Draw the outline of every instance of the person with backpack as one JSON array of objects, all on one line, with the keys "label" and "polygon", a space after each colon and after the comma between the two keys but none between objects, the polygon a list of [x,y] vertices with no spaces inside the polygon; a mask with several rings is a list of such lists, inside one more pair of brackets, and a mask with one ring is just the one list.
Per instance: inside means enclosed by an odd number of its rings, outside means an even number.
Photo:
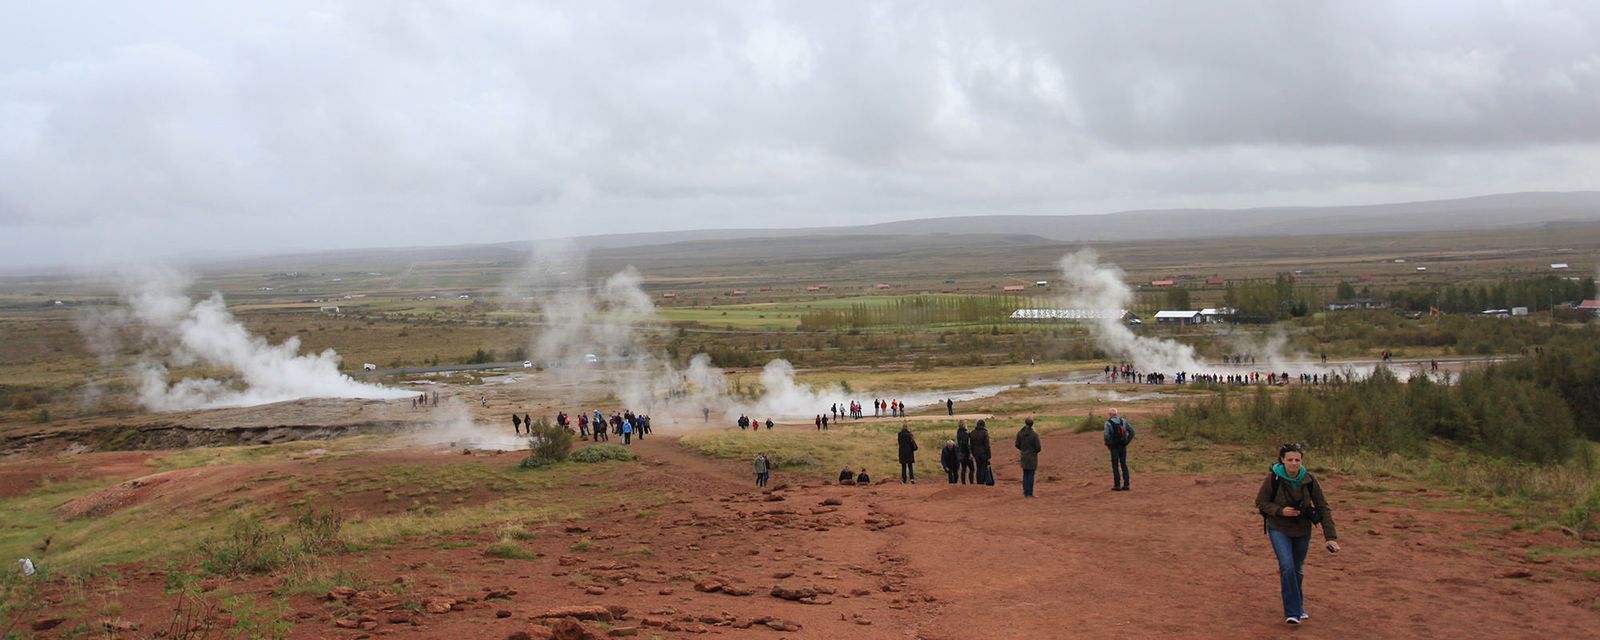
[{"label": "person with backpack", "polygon": [[1135,435],[1135,430],[1119,413],[1117,409],[1112,408],[1104,425],[1104,442],[1110,453],[1113,478],[1113,491],[1128,491],[1131,477],[1127,464],[1127,448]]},{"label": "person with backpack", "polygon": [[1331,511],[1320,485],[1304,467],[1304,452],[1298,444],[1286,444],[1279,448],[1278,463],[1274,464],[1258,491],[1255,502],[1278,563],[1283,610],[1286,624],[1301,624],[1309,617],[1304,607],[1303,568],[1308,551],[1313,527],[1320,523],[1329,553],[1337,553],[1340,549]]},{"label": "person with backpack", "polygon": [[970,434],[971,450],[976,470],[976,483],[990,486],[994,484],[993,473],[989,463],[991,454],[990,438],[986,426],[985,420],[980,419],[976,422],[974,430]]},{"label": "person with backpack", "polygon": [[910,431],[908,425],[903,423],[898,436],[898,457],[901,467],[902,485],[908,481],[912,484],[916,483],[914,471],[914,464],[915,452],[918,448],[914,436]]},{"label": "person with backpack", "polygon": [[1033,418],[1027,418],[1023,427],[1017,434],[1015,440],[1015,447],[1020,451],[1020,462],[1023,474],[1022,485],[1024,497],[1033,497],[1033,492],[1035,477],[1038,466],[1038,455],[1042,449],[1039,435],[1033,428],[1034,422]]},{"label": "person with backpack", "polygon": [[971,436],[965,425],[965,420],[960,420],[958,424],[956,439],[958,454],[958,475],[961,484],[977,483],[971,447]]},{"label": "person with backpack", "polygon": [[[514,413],[513,418],[514,430],[516,435],[521,435],[522,420],[520,415]],[[531,434],[531,427],[530,429],[530,436]]]},{"label": "person with backpack", "polygon": [[960,467],[959,452],[954,440],[948,440],[941,451],[941,465],[947,475],[949,484],[957,484],[957,479],[958,471]]}]

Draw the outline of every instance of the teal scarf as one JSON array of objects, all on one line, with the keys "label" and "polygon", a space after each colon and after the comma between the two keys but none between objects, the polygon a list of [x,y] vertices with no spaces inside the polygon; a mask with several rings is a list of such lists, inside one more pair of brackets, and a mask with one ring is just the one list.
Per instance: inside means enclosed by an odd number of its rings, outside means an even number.
[{"label": "teal scarf", "polygon": [[1289,482],[1294,490],[1299,491],[1301,482],[1306,478],[1306,469],[1303,465],[1299,470],[1299,472],[1294,478],[1287,475],[1284,465],[1281,463],[1275,463],[1272,467],[1273,473],[1280,478]]}]

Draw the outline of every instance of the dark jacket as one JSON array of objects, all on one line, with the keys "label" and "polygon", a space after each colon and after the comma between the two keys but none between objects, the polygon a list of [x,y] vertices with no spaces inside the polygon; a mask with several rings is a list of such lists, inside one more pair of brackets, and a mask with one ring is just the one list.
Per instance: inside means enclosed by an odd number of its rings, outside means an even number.
[{"label": "dark jacket", "polygon": [[989,435],[986,427],[977,427],[970,434],[970,449],[973,456],[977,459],[987,461],[991,456],[991,449]]},{"label": "dark jacket", "polygon": [[1036,470],[1038,466],[1038,455],[1041,450],[1041,444],[1039,436],[1031,426],[1024,426],[1016,435],[1015,446],[1021,453],[1021,469],[1026,470]]},{"label": "dark jacket", "polygon": [[[1135,431],[1131,424],[1127,423],[1125,419],[1120,417],[1106,420],[1104,427],[1103,438],[1107,447],[1126,446],[1134,439]],[[1120,440],[1116,434],[1116,428],[1119,423],[1126,429],[1127,435],[1126,440]]]},{"label": "dark jacket", "polygon": [[957,447],[953,445],[947,445],[941,449],[941,466],[948,471],[954,471],[960,467],[960,457]]},{"label": "dark jacket", "polygon": [[898,450],[899,462],[905,464],[910,464],[914,463],[915,453],[918,447],[913,434],[907,430],[901,430],[898,435]]},{"label": "dark jacket", "polygon": [[966,458],[972,456],[971,443],[971,436],[964,426],[958,429],[955,439],[958,451],[958,455],[962,458]]},{"label": "dark jacket", "polygon": [[842,481],[853,480],[855,476],[853,472],[852,472],[848,468],[841,470],[838,480],[842,482]]},{"label": "dark jacket", "polygon": [[1270,470],[1258,491],[1255,502],[1259,513],[1264,517],[1267,526],[1293,537],[1311,536],[1313,525],[1304,514],[1296,517],[1285,517],[1280,515],[1284,507],[1300,504],[1309,496],[1310,502],[1318,508],[1322,516],[1321,525],[1325,539],[1330,541],[1338,539],[1331,508],[1326,501],[1319,484],[1308,470],[1299,490],[1295,490],[1290,482],[1277,477]]}]

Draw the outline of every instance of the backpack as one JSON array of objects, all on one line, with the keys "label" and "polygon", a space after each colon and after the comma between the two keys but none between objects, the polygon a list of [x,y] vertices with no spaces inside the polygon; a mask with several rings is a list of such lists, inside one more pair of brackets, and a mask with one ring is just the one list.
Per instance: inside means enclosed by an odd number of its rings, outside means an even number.
[{"label": "backpack", "polygon": [[1123,419],[1119,417],[1113,426],[1112,437],[1112,444],[1118,446],[1125,446],[1131,442],[1131,438],[1128,427],[1127,422]]}]

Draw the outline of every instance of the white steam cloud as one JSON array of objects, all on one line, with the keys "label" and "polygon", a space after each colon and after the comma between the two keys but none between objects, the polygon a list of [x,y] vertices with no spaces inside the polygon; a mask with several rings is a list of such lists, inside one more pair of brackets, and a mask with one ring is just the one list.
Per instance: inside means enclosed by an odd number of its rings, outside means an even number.
[{"label": "white steam cloud", "polygon": [[[403,398],[411,392],[356,381],[338,371],[340,358],[332,348],[317,354],[299,354],[299,339],[293,336],[276,345],[252,334],[229,313],[220,292],[196,303],[181,293],[188,281],[171,273],[155,273],[124,283],[121,291],[127,308],[89,318],[80,324],[92,346],[105,358],[112,358],[120,328],[137,327],[142,339],[139,361],[134,365],[140,405],[153,411],[170,411],[219,407],[248,406],[305,398]],[[180,366],[200,366],[225,369],[233,374],[231,379],[187,378],[174,382],[164,361]]]},{"label": "white steam cloud", "polygon": [[[1115,356],[1133,362],[1140,370],[1170,372],[1201,370],[1202,360],[1191,346],[1174,341],[1137,335],[1130,330],[1115,313],[1096,313],[1093,327],[1096,339],[1101,349]],[[1069,308],[1077,308],[1100,312],[1124,310],[1129,309],[1134,299],[1133,291],[1123,282],[1124,272],[1114,265],[1101,265],[1095,250],[1086,248],[1062,258],[1060,262],[1063,280],[1069,285],[1062,304]]]}]

